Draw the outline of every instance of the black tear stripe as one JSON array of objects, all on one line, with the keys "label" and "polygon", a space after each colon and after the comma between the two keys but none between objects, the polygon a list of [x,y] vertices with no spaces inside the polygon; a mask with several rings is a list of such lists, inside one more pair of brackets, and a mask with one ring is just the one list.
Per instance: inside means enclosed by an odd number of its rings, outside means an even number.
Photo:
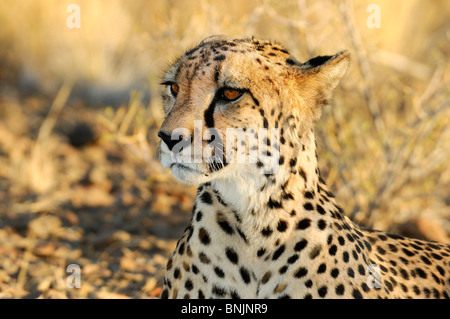
[{"label": "black tear stripe", "polygon": [[[214,113],[217,100],[216,95],[212,100],[208,108],[205,110],[204,115],[205,124],[207,128],[214,128]],[[214,73],[214,79],[216,83],[218,87],[218,83],[221,69],[221,63],[216,65]]]},{"label": "black tear stripe", "polygon": [[207,128],[214,128],[214,114],[215,106],[217,101],[215,97],[214,97],[209,106],[206,110],[205,109],[204,116],[205,124]]},{"label": "black tear stripe", "polygon": [[250,95],[254,102],[256,106],[259,106],[260,104],[259,102],[254,96],[250,90],[247,90],[247,93]]}]

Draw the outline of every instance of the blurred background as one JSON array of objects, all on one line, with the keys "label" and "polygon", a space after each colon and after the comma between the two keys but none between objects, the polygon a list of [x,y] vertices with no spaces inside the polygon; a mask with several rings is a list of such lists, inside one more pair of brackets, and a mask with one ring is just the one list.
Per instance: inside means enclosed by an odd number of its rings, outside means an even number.
[{"label": "blurred background", "polygon": [[[159,296],[166,261],[190,218],[196,188],[179,185],[156,159],[157,130],[163,119],[159,95],[159,81],[171,61],[210,34],[225,34],[236,37],[255,36],[280,42],[301,62],[317,55],[330,55],[347,48],[352,54],[351,66],[343,82],[336,92],[334,104],[325,109],[316,131],[321,172],[349,217],[360,225],[418,238],[449,242],[450,226],[450,110],[449,106],[450,6],[449,1],[390,1],[228,0],[224,1],[134,0],[89,1],[85,0],[22,0],[0,2],[0,298],[153,298]],[[72,263],[81,267],[81,288],[68,288],[66,267]],[[76,12],[70,4],[78,4],[80,23],[76,29]]]}]

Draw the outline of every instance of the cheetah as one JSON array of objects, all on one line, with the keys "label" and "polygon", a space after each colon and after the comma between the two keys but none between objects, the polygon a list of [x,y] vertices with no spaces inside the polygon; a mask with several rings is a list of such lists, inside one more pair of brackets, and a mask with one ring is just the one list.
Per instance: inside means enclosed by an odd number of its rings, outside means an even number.
[{"label": "cheetah", "polygon": [[[164,75],[162,98],[165,118],[157,135],[161,138],[159,154],[162,165],[170,169],[175,178],[184,184],[199,185],[190,223],[179,241],[167,264],[161,298],[449,298],[450,276],[450,245],[413,239],[382,232],[362,229],[347,217],[320,175],[313,127],[321,115],[321,109],[330,103],[333,91],[346,73],[351,53],[343,51],[331,56],[319,56],[302,63],[296,59],[280,44],[255,38],[236,39],[223,36],[211,36],[182,55]],[[237,161],[238,156],[248,155],[244,161]],[[234,129],[235,135],[226,134],[229,128]]]}]

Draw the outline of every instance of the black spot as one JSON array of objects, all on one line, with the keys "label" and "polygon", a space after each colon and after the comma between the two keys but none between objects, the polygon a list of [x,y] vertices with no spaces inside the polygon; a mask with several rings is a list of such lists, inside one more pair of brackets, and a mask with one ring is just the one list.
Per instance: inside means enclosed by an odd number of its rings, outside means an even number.
[{"label": "black spot", "polygon": [[440,294],[438,290],[434,288],[433,289],[433,297],[437,299],[441,298],[440,297]]},{"label": "black spot", "polygon": [[223,221],[218,221],[218,223],[221,229],[226,233],[230,235],[234,234],[234,230],[233,229],[230,225],[226,220],[221,220]]},{"label": "black spot", "polygon": [[200,261],[204,264],[209,264],[211,262],[207,255],[203,253],[200,253],[199,256]]},{"label": "black spot", "polygon": [[239,227],[236,227],[236,229],[241,238],[245,241],[244,242],[248,243],[247,237],[246,236]]},{"label": "black spot", "polygon": [[363,299],[363,297],[359,290],[355,288],[352,293],[353,298],[358,299]]},{"label": "black spot", "polygon": [[225,275],[222,269],[218,267],[215,267],[214,270],[215,273],[218,277],[223,278],[225,277]]},{"label": "black spot", "polygon": [[196,267],[198,266],[192,265],[192,271],[194,274],[198,274],[199,273],[199,269]]},{"label": "black spot", "polygon": [[401,268],[400,271],[400,273],[404,279],[408,280],[409,279],[409,275],[407,271],[404,270],[406,269]]},{"label": "black spot", "polygon": [[427,274],[420,268],[417,268],[415,269],[417,273],[419,276],[420,277],[425,279],[427,278]]},{"label": "black spot", "polygon": [[185,250],[185,244],[183,243],[181,243],[179,247],[178,252],[180,255],[183,255]]},{"label": "black spot", "polygon": [[384,280],[384,284],[388,290],[392,292],[393,291],[393,287],[391,283],[387,280]]},{"label": "black spot", "polygon": [[363,265],[360,264],[358,267],[358,271],[363,277],[365,274],[365,270],[363,266]]},{"label": "black spot", "polygon": [[217,67],[215,73],[214,78],[215,82],[218,82],[219,80],[220,73],[219,68],[220,67]]},{"label": "black spot", "polygon": [[210,193],[205,191],[205,193],[204,191],[200,197],[200,199],[201,199],[203,203],[208,204],[212,204],[212,197]]},{"label": "black spot", "polygon": [[297,252],[299,252],[305,248],[307,244],[307,240],[305,239],[300,240],[302,241],[297,242],[295,246],[294,245],[294,250]]},{"label": "black spot", "polygon": [[291,168],[295,167],[296,163],[297,165],[297,158],[292,158],[294,159],[291,159],[289,163]]},{"label": "black spot", "polygon": [[193,284],[191,280],[189,279],[187,280],[186,280],[185,284],[185,288],[189,291],[191,291],[193,288]]},{"label": "black spot", "polygon": [[327,264],[323,263],[318,267],[317,273],[320,274],[325,272],[326,270],[326,265]]},{"label": "black spot", "polygon": [[402,250],[406,255],[410,257],[414,256],[414,253],[409,250],[408,250],[404,248],[402,248]]},{"label": "black spot", "polygon": [[214,285],[212,289],[212,293],[220,297],[221,297],[225,296],[226,292],[224,288],[219,287],[215,285]]},{"label": "black spot", "polygon": [[262,284],[266,284],[270,279],[272,274],[271,273],[270,271],[269,271],[265,273],[262,278],[261,281]]},{"label": "black spot", "polygon": [[433,253],[430,254],[434,257],[432,258],[435,258],[437,260],[442,260],[443,258],[443,257],[437,254]]},{"label": "black spot", "polygon": [[342,284],[338,284],[340,285],[336,286],[335,292],[337,293],[335,294],[342,296],[344,294],[345,290],[344,285]]},{"label": "black spot", "polygon": [[230,295],[232,299],[241,299],[240,295],[234,290],[230,292]]},{"label": "black spot", "polygon": [[347,273],[351,278],[354,278],[355,275],[353,269],[352,268],[348,268]]},{"label": "black spot", "polygon": [[281,220],[278,222],[277,229],[279,232],[283,232],[287,229],[287,225],[286,221],[282,220]]},{"label": "black spot", "polygon": [[199,238],[202,244],[207,245],[209,245],[211,240],[210,239],[209,233],[207,232],[205,228],[201,227],[199,231]]},{"label": "black spot", "polygon": [[423,288],[423,291],[427,299],[428,298],[429,298],[431,292],[430,291],[428,288]]},{"label": "black spot", "polygon": [[329,249],[329,253],[332,257],[333,256],[335,255],[337,251],[337,247],[336,245],[332,245]]},{"label": "black spot", "polygon": [[292,256],[288,258],[287,262],[290,264],[296,263],[294,262],[297,261],[299,257],[297,254],[296,254],[292,255]]},{"label": "black spot", "polygon": [[320,254],[322,247],[321,245],[318,245],[314,247],[310,252],[309,257],[312,259],[314,259]]},{"label": "black spot", "polygon": [[302,167],[301,169],[300,167],[300,170],[298,172],[301,177],[305,180],[305,182],[307,181],[307,177],[305,172]]},{"label": "black spot", "polygon": [[271,235],[273,231],[272,230],[272,229],[268,226],[261,231],[261,232],[264,237],[267,237]]},{"label": "black spot", "polygon": [[250,277],[249,273],[247,269],[243,267],[240,268],[240,273],[241,277],[246,284],[250,283]]},{"label": "black spot", "polygon": [[325,229],[327,225],[325,221],[326,220],[320,219],[318,222],[318,227],[320,230],[324,230]]},{"label": "black spot", "polygon": [[385,255],[386,253],[386,252],[382,247],[378,246],[377,249],[378,253],[382,254],[380,255]]},{"label": "black spot", "polygon": [[349,260],[349,256],[348,252],[345,251],[343,254],[343,261],[347,263]]},{"label": "black spot", "polygon": [[314,199],[314,193],[309,191],[306,191],[304,194],[305,198],[312,199]]},{"label": "black spot", "polygon": [[314,206],[310,203],[308,202],[303,205],[303,206],[305,209],[311,211],[309,210],[314,210]]},{"label": "black spot", "polygon": [[339,236],[338,239],[339,244],[342,246],[345,244],[345,239],[341,236]]},{"label": "black spot", "polygon": [[327,292],[327,287],[325,286],[323,286],[318,289],[318,293],[321,298],[324,298],[326,296]]},{"label": "black spot", "polygon": [[438,265],[436,268],[441,275],[444,276],[445,272],[445,271],[442,267]]},{"label": "black spot", "polygon": [[294,276],[297,278],[301,278],[307,275],[307,271],[308,272],[306,268],[302,267],[301,267],[295,272]]},{"label": "black spot", "polygon": [[311,222],[312,221],[308,218],[305,218],[298,222],[297,227],[297,229],[302,230],[306,229],[310,226]]},{"label": "black spot", "polygon": [[331,275],[333,278],[337,278],[339,274],[339,270],[336,268],[334,268],[333,270],[332,268]]},{"label": "black spot", "polygon": [[283,207],[282,203],[276,201],[271,198],[270,198],[267,204],[267,206],[271,209],[278,209]]},{"label": "black spot", "polygon": [[164,299],[168,299],[168,290],[166,289],[164,289],[161,294],[161,297],[159,298]]},{"label": "black spot", "polygon": [[321,215],[325,215],[326,213],[326,212],[322,206],[317,204],[316,207],[317,213],[318,211]]},{"label": "black spot", "polygon": [[234,264],[237,264],[238,262],[238,256],[236,252],[231,248],[227,248],[226,251],[226,255],[229,260]]},{"label": "black spot", "polygon": [[203,215],[201,211],[198,211],[196,214],[196,221],[199,222],[201,221]]},{"label": "black spot", "polygon": [[426,264],[429,265],[431,265],[431,263],[429,259],[424,256],[421,256],[422,261]]},{"label": "black spot", "polygon": [[286,265],[284,266],[279,269],[279,273],[282,274],[286,273],[286,272],[288,268],[288,266]]},{"label": "black spot", "polygon": [[260,248],[257,252],[257,256],[260,257],[264,255],[266,251],[264,248]]},{"label": "black spot", "polygon": [[225,55],[221,54],[222,55],[215,56],[214,59],[216,61],[221,61],[225,59]]},{"label": "black spot", "polygon": [[285,250],[285,245],[280,246],[276,251],[275,251],[273,255],[272,260],[276,260],[282,255]]}]

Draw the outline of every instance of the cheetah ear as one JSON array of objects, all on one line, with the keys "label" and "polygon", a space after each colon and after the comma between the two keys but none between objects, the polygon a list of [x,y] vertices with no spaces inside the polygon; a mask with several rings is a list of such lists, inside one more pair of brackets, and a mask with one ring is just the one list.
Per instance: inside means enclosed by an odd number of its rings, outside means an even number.
[{"label": "cheetah ear", "polygon": [[332,56],[318,56],[298,65],[300,66],[303,75],[308,78],[316,78],[323,88],[330,91],[334,90],[337,86],[345,74],[347,70],[349,63],[350,59],[350,55],[349,51],[345,50],[338,53]]}]

